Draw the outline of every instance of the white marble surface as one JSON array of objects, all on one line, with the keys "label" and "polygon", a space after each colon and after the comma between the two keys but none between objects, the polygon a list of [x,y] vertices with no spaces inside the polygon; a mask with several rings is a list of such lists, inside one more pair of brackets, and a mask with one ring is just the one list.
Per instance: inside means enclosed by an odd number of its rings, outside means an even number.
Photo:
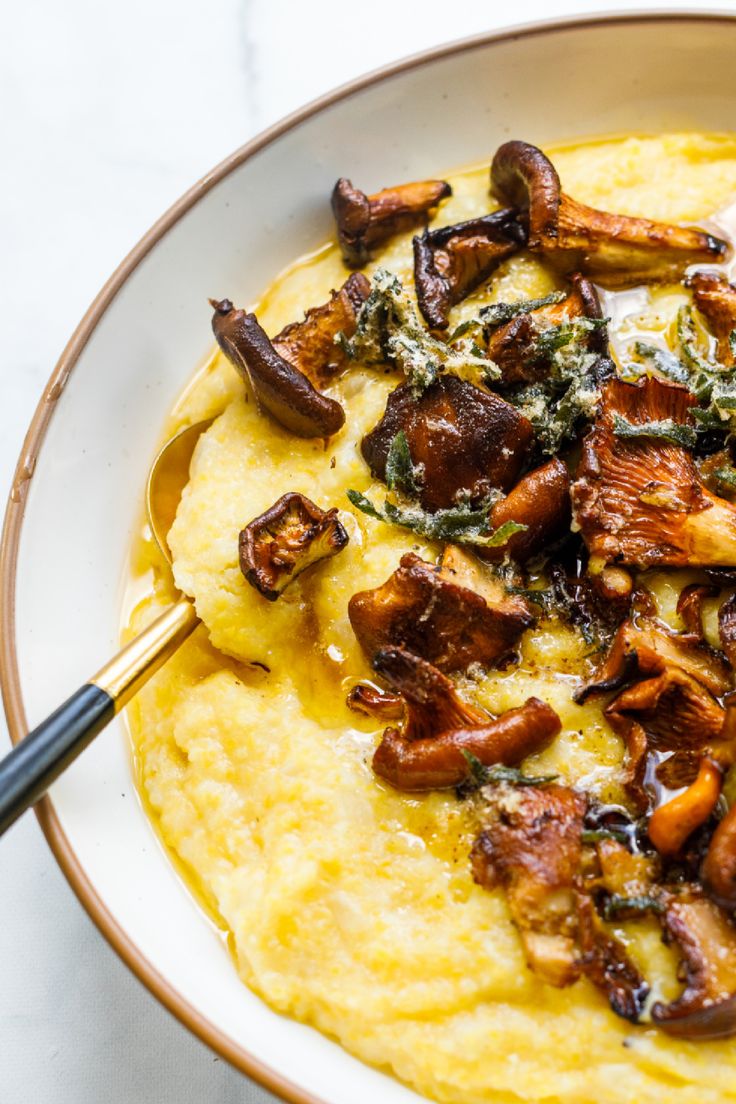
[{"label": "white marble surface", "polygon": [[[258,130],[307,100],[361,72],[436,43],[502,25],[579,11],[638,8],[637,3],[518,0],[512,5],[476,0],[448,5],[445,0],[372,0],[369,8],[336,0],[135,0],[112,6],[93,0],[30,0],[4,7],[0,45],[0,306],[3,340],[0,451],[0,490],[8,489],[16,456],[42,386],[73,328],[112,269],[160,213],[194,180]],[[131,976],[93,928],[53,862],[34,817],[27,816],[0,844],[0,1104],[131,1104],[263,1104],[274,1099],[227,1066],[177,1024]],[[8,739],[0,721],[0,751]]]}]

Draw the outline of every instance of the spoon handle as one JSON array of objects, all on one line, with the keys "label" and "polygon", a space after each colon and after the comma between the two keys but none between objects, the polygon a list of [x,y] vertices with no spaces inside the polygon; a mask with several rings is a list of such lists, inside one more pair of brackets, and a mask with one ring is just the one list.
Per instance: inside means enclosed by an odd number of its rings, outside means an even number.
[{"label": "spoon handle", "polygon": [[4,833],[20,815],[40,798],[52,783],[176,650],[199,622],[193,603],[182,597],[121,650],[111,661],[14,747],[0,763],[0,834]]}]

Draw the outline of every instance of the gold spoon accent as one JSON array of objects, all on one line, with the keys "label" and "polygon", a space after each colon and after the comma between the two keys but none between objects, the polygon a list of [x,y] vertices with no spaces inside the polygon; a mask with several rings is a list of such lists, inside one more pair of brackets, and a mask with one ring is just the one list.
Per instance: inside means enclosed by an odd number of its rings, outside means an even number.
[{"label": "gold spoon accent", "polygon": [[[183,596],[138,635],[53,713],[18,743],[0,763],[0,835],[23,813],[39,799],[51,784],[181,645],[199,623],[193,601]],[[146,511],[152,534],[161,552],[169,564],[173,561],[167,539],[184,487],[188,481],[190,462],[198,440],[214,419],[210,418],[182,429],[161,448],[150,470],[146,488]]]}]

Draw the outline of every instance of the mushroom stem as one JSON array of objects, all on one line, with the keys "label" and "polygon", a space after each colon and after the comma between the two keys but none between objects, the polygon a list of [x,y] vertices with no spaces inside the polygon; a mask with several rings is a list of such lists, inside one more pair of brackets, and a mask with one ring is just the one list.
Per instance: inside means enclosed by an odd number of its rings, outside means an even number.
[{"label": "mushroom stem", "polygon": [[736,805],[734,805],[720,822],[713,835],[701,871],[702,880],[713,897],[722,907],[736,911]]},{"label": "mushroom stem", "polygon": [[706,821],[714,809],[720,795],[723,774],[718,766],[707,756],[702,759],[696,779],[686,790],[655,810],[650,819],[648,827],[648,835],[658,852],[665,856],[675,856],[694,830]]},{"label": "mushroom stem", "polygon": [[219,346],[239,373],[250,385],[259,404],[265,409],[283,426],[299,437],[327,437],[337,432],[344,424],[345,416],[342,405],[318,391],[304,374],[278,354],[254,315],[235,308],[229,299],[219,301],[209,300],[214,309],[212,327]]}]

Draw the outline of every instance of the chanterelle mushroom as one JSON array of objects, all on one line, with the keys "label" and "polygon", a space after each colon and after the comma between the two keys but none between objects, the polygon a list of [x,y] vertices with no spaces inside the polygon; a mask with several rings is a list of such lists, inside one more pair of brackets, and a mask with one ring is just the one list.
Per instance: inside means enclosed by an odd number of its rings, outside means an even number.
[{"label": "chanterelle mushroom", "polygon": [[489,516],[490,529],[497,531],[510,521],[522,525],[523,529],[513,534],[505,545],[495,548],[478,548],[478,554],[487,561],[497,562],[508,556],[521,564],[546,548],[564,533],[570,523],[570,479],[566,465],[560,459],[555,458],[524,476],[503,500],[493,507]]},{"label": "chanterelle mushroom", "polygon": [[429,326],[436,329],[446,329],[450,309],[484,281],[502,260],[519,250],[525,244],[526,236],[516,217],[515,210],[508,208],[458,224],[425,231],[422,235],[414,238],[414,273],[417,298],[421,312]]},{"label": "chanterelle mushroom", "polygon": [[723,276],[714,273],[697,271],[688,278],[687,284],[693,289],[693,302],[706,319],[717,341],[717,355],[720,362],[726,367],[731,368],[736,365],[736,348],[734,344],[736,328],[736,287]]},{"label": "chanterelle mushroom", "polygon": [[365,654],[370,660],[381,649],[391,646],[407,648],[445,672],[465,670],[474,664],[490,667],[507,657],[521,635],[534,621],[530,608],[523,598],[508,594],[501,582],[479,566],[474,568],[471,558],[457,548],[438,565],[429,564],[413,553],[404,554],[398,568],[382,586],[354,594],[347,606],[351,624]]},{"label": "chanterelle mushroom", "polygon": [[269,510],[252,520],[240,533],[239,542],[240,567],[246,580],[270,601],[275,601],[289,584],[306,569],[321,560],[335,555],[345,547],[349,538],[337,515],[336,508],[324,511],[302,494],[291,492],[282,496]]},{"label": "chanterelle mushroom", "polygon": [[701,877],[711,896],[723,907],[733,911],[736,910],[736,805],[733,805],[718,825],[711,839],[701,871]]},{"label": "chanterelle mushroom", "polygon": [[369,260],[371,249],[395,234],[409,229],[420,223],[439,202],[453,193],[450,185],[444,181],[434,180],[410,183],[384,189],[369,196],[355,188],[347,178],[339,178],[333,190],[331,202],[337,225],[338,236],[345,260],[349,265],[359,267]]},{"label": "chanterelle mushroom", "polygon": [[459,698],[451,682],[435,667],[404,649],[391,647],[379,651],[373,659],[373,668],[406,703],[406,720],[403,729],[387,728],[373,757],[373,769],[377,775],[398,789],[414,792],[455,787],[467,779],[469,772],[468,754],[485,765],[516,765],[529,755],[545,747],[560,731],[560,718],[548,705],[536,698],[530,698],[522,707],[510,710],[496,718]]},{"label": "chanterelle mushroom", "polygon": [[590,281],[577,273],[571,277],[572,289],[564,298],[529,311],[522,311],[508,321],[494,329],[488,340],[487,355],[502,372],[502,385],[509,387],[532,383],[544,376],[548,370],[551,352],[539,338],[545,332],[578,318],[586,318],[596,323],[587,335],[585,343],[589,351],[603,355],[608,351],[608,338],[602,310],[596,289]]},{"label": "chanterelle mushroom", "polygon": [[251,386],[259,404],[281,424],[299,437],[327,437],[337,432],[344,425],[345,415],[341,405],[316,389],[305,374],[278,353],[253,314],[235,308],[229,299],[219,301],[211,300],[214,311],[212,327],[219,346],[236,369]]},{"label": "chanterelle mushroom", "polygon": [[676,886],[661,896],[664,905],[663,924],[666,937],[675,942],[681,952],[686,986],[681,996],[671,1004],[656,1003],[652,1009],[652,1021],[669,1034],[684,1038],[705,1039],[722,1038],[736,1033],[736,930],[724,911],[702,894],[696,886]]},{"label": "chanterelle mushroom", "polygon": [[600,211],[577,202],[562,192],[559,177],[552,163],[538,148],[523,141],[509,141],[497,150],[491,168],[491,188],[498,200],[521,209],[521,219],[528,228],[528,248],[561,259],[567,267],[579,268],[599,283],[612,287],[677,279],[689,264],[722,260],[727,250],[726,242],[696,228],[672,225]]},{"label": "chanterelle mushroom", "polygon": [[662,674],[635,684],[618,695],[605,710],[605,715],[612,727],[624,739],[628,754],[626,783],[629,794],[642,811],[649,805],[660,806],[663,791],[691,787],[686,793],[675,799],[680,803],[668,809],[654,822],[651,838],[661,853],[674,854],[690,833],[708,818],[719,796],[721,782],[718,764],[729,765],[736,749],[731,741],[723,739],[724,710],[703,685],[678,667],[667,666]]},{"label": "chanterelle mushroom", "polygon": [[277,354],[304,374],[316,388],[322,388],[345,367],[346,358],[341,345],[336,343],[336,336],[341,332],[347,339],[355,333],[357,317],[363,303],[370,293],[370,283],[361,273],[353,273],[339,290],[333,291],[328,302],[307,311],[303,320],[286,326],[273,340],[272,344]]},{"label": "chanterelle mushroom", "polygon": [[650,614],[641,614],[623,623],[619,628],[603,661],[598,667],[589,683],[576,693],[575,700],[581,702],[593,694],[617,690],[638,676],[662,675],[669,667],[680,668],[706,687],[715,696],[724,694],[730,688],[730,676],[728,667],[719,656],[692,635],[675,633],[665,624]]},{"label": "chanterelle mushroom", "polygon": [[600,415],[585,440],[572,492],[574,514],[590,554],[606,563],[621,563],[643,568],[655,566],[736,566],[736,506],[710,493],[701,480],[687,446],[696,440],[689,409],[697,402],[688,390],[650,378],[636,385],[613,379],[605,385]]},{"label": "chanterelle mushroom", "polygon": [[392,443],[399,432],[404,433],[413,464],[420,474],[418,501],[425,510],[434,511],[456,505],[461,496],[475,503],[485,499],[493,488],[508,491],[517,479],[532,437],[531,424],[515,408],[494,394],[452,375],[444,375],[418,396],[409,385],[401,385],[389,394],[385,412],[380,422],[362,441],[362,453],[374,476],[386,482],[386,465]]},{"label": "chanterelle mushroom", "polygon": [[474,879],[489,890],[500,884],[505,889],[513,920],[519,931],[528,965],[543,980],[555,986],[567,986],[577,979],[580,972],[576,947],[577,927],[575,887],[581,861],[583,819],[588,801],[584,794],[556,784],[518,788],[503,784],[483,791],[487,799],[483,813],[484,830],[475,843],[471,857]]}]

